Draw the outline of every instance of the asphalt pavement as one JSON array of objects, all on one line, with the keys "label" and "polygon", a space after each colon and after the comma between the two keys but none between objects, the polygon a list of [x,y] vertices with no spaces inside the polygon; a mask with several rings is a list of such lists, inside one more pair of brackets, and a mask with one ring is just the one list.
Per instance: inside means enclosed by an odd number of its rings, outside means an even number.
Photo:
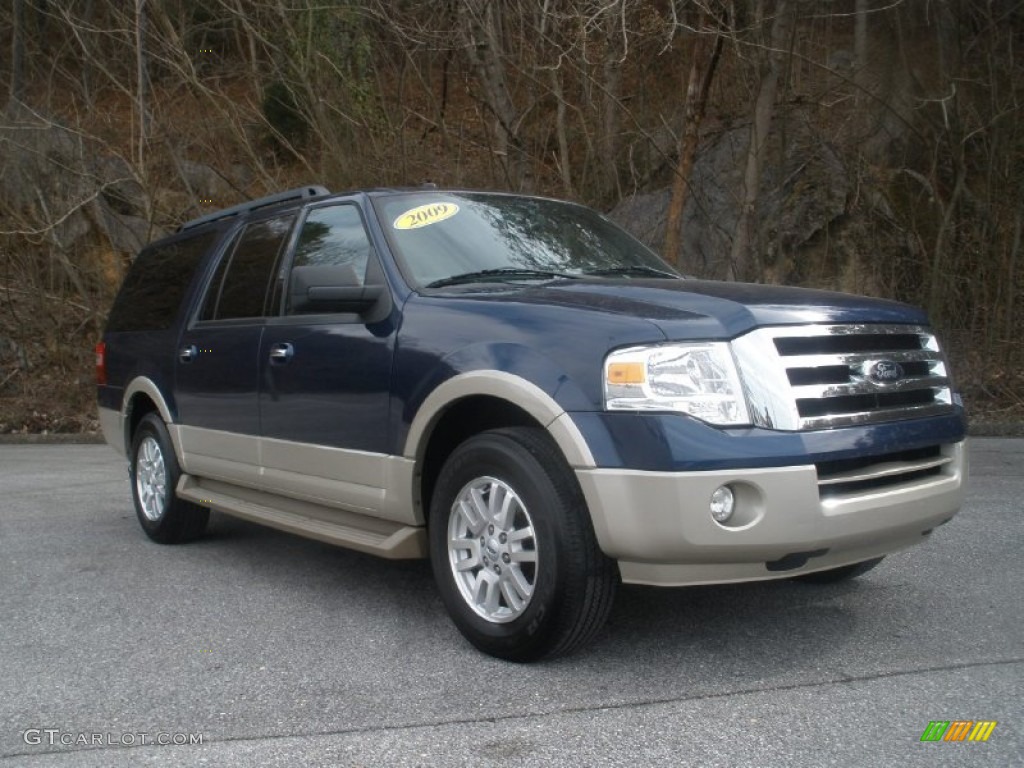
[{"label": "asphalt pavement", "polygon": [[[825,587],[789,582],[681,589],[623,587],[608,625],[595,643],[573,656],[535,665],[514,665],[482,656],[467,644],[448,621],[425,562],[387,562],[214,514],[208,537],[193,544],[165,548],[146,540],[132,513],[124,461],[104,445],[0,445],[0,766],[503,766],[1002,766],[1024,766],[1024,546],[1024,439],[973,439],[969,499],[962,513],[918,548],[895,555],[858,581]],[[997,721],[987,742],[920,742],[930,721]]]}]

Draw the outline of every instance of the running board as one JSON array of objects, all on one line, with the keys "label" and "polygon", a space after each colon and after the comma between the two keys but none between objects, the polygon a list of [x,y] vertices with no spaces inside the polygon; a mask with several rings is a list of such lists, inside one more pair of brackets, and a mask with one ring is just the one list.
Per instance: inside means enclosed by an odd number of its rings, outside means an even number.
[{"label": "running board", "polygon": [[426,557],[428,552],[425,528],[412,526],[276,495],[219,481],[182,474],[176,489],[177,497],[229,515],[323,542],[391,559],[409,559]]}]

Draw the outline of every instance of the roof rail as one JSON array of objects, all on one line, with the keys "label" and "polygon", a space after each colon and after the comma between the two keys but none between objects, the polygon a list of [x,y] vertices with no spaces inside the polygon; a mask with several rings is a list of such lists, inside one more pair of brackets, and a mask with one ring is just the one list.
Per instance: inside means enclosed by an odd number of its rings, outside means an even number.
[{"label": "roof rail", "polygon": [[189,221],[178,227],[179,232],[211,222],[249,212],[267,206],[283,202],[330,194],[329,190],[322,186],[316,185],[311,185],[285,191],[253,200],[231,207],[217,211]]}]

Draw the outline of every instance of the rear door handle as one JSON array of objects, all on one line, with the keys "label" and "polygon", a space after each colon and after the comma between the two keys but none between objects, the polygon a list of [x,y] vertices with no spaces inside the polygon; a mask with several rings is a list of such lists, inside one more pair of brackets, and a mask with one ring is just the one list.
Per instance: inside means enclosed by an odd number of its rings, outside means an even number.
[{"label": "rear door handle", "polygon": [[289,362],[295,352],[292,343],[279,343],[271,346],[270,353],[270,363],[280,365]]},{"label": "rear door handle", "polygon": [[179,353],[179,360],[183,363],[189,363],[196,359],[198,355],[198,348],[194,345],[189,345],[181,350]]}]

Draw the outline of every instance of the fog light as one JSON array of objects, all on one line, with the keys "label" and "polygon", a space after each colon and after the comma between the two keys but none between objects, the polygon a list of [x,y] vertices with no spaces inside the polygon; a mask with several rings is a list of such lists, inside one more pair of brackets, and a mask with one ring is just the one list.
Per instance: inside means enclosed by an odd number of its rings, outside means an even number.
[{"label": "fog light", "polygon": [[710,509],[711,515],[716,522],[720,524],[726,523],[732,515],[735,507],[734,495],[730,487],[726,486],[721,486],[716,489],[712,495],[710,503]]}]

